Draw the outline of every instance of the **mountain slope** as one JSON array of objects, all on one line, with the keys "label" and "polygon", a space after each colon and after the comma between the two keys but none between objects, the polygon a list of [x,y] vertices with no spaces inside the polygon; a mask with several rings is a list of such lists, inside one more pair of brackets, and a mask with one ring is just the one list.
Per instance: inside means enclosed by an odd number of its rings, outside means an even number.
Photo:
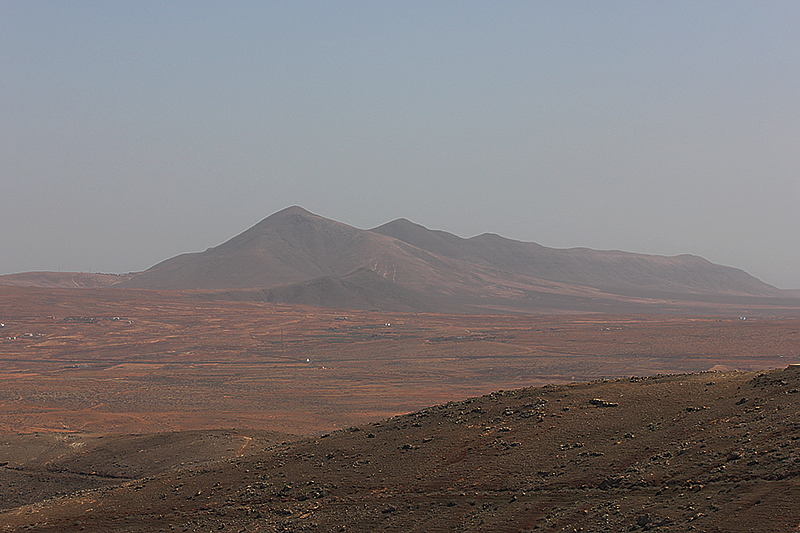
[{"label": "mountain slope", "polygon": [[448,306],[432,297],[404,287],[388,280],[369,269],[363,267],[347,275],[339,277],[327,276],[273,288],[228,290],[222,291],[201,291],[196,293],[206,299],[245,301],[260,301],[274,303],[287,303],[357,310],[408,311],[425,312],[440,311]]},{"label": "mountain slope", "polygon": [[299,208],[293,207],[274,214],[248,230],[218,246],[210,248],[203,252],[183,254],[155,265],[123,285],[130,288],[169,289],[222,289],[264,287],[296,282],[312,278],[336,273],[335,266],[329,263],[331,250],[342,246],[344,242],[355,240],[357,231],[342,224],[326,221]]},{"label": "mountain slope", "polygon": [[375,233],[390,236],[432,253],[535,278],[611,290],[618,289],[645,288],[650,290],[705,294],[737,294],[757,296],[777,296],[782,292],[739,269],[716,265],[700,257],[687,254],[671,257],[614,251],[599,251],[586,248],[558,249],[548,248],[538,244],[512,240],[493,234],[483,234],[466,240],[443,231],[433,231],[404,219],[399,219],[370,230]]}]

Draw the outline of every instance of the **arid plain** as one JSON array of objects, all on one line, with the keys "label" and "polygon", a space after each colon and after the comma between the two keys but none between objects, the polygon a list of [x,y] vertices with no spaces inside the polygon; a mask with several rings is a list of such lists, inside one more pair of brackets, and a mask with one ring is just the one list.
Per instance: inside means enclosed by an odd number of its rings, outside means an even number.
[{"label": "arid plain", "polygon": [[2,432],[151,432],[207,428],[261,429],[301,434],[328,431],[502,389],[620,377],[719,370],[752,370],[784,367],[800,360],[800,318],[631,315],[496,316],[351,311],[262,303],[201,301],[180,293],[105,289],[74,290],[0,287],[4,310],[0,357],[3,361],[0,424]]}]

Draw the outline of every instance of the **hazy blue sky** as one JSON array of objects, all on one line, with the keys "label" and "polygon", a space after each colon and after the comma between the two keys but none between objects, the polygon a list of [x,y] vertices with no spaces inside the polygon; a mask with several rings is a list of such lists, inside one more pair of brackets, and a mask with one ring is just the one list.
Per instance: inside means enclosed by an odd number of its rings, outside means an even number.
[{"label": "hazy blue sky", "polygon": [[555,247],[581,246],[670,255],[691,252],[718,263],[738,267],[781,288],[800,288],[800,1],[467,2],[268,2],[0,1],[0,273],[39,270],[123,272],[141,270],[176,254],[213,247],[284,207],[297,204],[323,216],[366,229],[399,217],[468,237],[487,231]]}]

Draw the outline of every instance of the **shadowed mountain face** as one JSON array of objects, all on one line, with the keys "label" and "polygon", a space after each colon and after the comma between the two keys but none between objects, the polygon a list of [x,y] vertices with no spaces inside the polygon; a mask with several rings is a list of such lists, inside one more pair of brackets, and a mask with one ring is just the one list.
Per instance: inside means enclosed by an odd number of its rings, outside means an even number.
[{"label": "shadowed mountain face", "polygon": [[390,281],[367,268],[363,267],[343,277],[325,276],[294,284],[271,288],[222,291],[211,291],[199,294],[205,298],[215,300],[261,301],[273,303],[288,303],[359,310],[367,310],[378,309],[386,311],[415,312],[425,312],[443,309],[443,303]]},{"label": "shadowed mountain face", "polygon": [[[643,299],[668,299],[673,295],[689,295],[693,298],[722,297],[788,298],[789,295],[737,269],[713,264],[697,256],[685,255],[670,257],[581,248],[555,249],[487,234],[465,239],[443,231],[433,231],[402,218],[367,231],[317,216],[299,207],[291,207],[274,214],[225,243],[202,252],[185,254],[165,261],[116,285],[120,288],[166,289],[216,291],[208,297],[302,303],[346,308],[476,312],[631,311],[654,310]],[[364,275],[369,270],[377,276]]]}]

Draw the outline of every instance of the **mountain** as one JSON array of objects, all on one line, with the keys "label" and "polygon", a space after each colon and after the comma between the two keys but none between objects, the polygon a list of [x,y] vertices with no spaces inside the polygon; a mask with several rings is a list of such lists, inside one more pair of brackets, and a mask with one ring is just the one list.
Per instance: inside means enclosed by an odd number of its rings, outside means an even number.
[{"label": "mountain", "polygon": [[124,285],[131,288],[166,289],[236,289],[274,287],[328,275],[341,276],[363,266],[357,261],[352,261],[343,250],[362,255],[378,248],[390,239],[383,239],[343,224],[325,219],[297,207],[291,207],[270,216],[246,231],[220,245],[202,252],[183,254],[162,262],[139,274]]},{"label": "mountain", "polygon": [[[466,239],[443,231],[431,230],[402,218],[367,231],[321,217],[296,206],[277,212],[239,235],[207,251],[180,255],[162,262],[115,285],[119,288],[189,290],[202,291],[207,297],[302,303],[344,308],[476,312],[515,312],[654,311],[666,301],[684,300],[715,306],[713,300],[723,297],[743,298],[747,305],[763,305],[760,299],[792,297],[739,269],[717,265],[693,254],[670,257],[614,251],[599,251],[586,248],[554,249],[534,243],[517,241],[489,233]],[[678,305],[675,310],[687,310],[686,305]],[[367,270],[380,277],[366,275]]]},{"label": "mountain", "polygon": [[342,277],[364,267],[393,282],[398,281],[398,272],[406,281],[433,276],[432,282],[439,282],[446,273],[433,274],[430,270],[453,270],[452,261],[446,261],[391,237],[359,229],[315,215],[299,207],[291,207],[270,216],[243,233],[218,246],[202,252],[185,254],[164,261],[119,285],[128,288],[165,289],[243,289],[277,287],[326,276]]}]

